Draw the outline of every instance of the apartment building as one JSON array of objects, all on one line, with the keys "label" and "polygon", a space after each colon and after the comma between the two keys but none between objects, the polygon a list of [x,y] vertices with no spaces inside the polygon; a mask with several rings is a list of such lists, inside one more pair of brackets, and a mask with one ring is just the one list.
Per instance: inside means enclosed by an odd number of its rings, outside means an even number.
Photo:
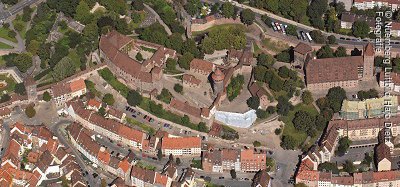
[{"label": "apartment building", "polygon": [[63,83],[65,82],[58,83],[52,86],[51,89],[51,94],[53,99],[58,107],[60,107],[64,105],[67,101],[71,100],[76,97],[83,95],[87,92],[85,83],[83,79],[79,79],[71,82]]},{"label": "apartment building", "polygon": [[163,155],[168,155],[172,154],[174,156],[200,156],[201,152],[201,138],[199,137],[164,137],[162,140],[161,150],[162,150]]},{"label": "apartment building", "polygon": [[389,7],[394,11],[398,9],[400,5],[400,1],[396,0],[354,0],[353,7],[357,7],[356,8],[361,10],[372,9],[376,7]]}]

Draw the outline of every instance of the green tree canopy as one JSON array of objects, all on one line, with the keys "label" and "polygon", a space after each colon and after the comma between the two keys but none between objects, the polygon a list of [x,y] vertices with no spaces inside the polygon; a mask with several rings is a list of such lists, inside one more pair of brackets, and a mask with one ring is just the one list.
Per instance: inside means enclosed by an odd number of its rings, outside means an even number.
[{"label": "green tree canopy", "polygon": [[33,118],[36,114],[36,110],[35,110],[33,105],[28,106],[25,110],[25,114],[26,114],[28,118]]},{"label": "green tree canopy", "polygon": [[107,104],[108,105],[113,105],[115,103],[114,96],[112,94],[108,93],[104,95],[102,101],[103,102]]},{"label": "green tree canopy", "polygon": [[321,47],[317,52],[317,58],[321,59],[324,58],[333,58],[334,56],[334,52],[332,48],[328,45],[325,45]]},{"label": "green tree canopy", "polygon": [[43,100],[47,102],[49,102],[51,100],[51,96],[49,92],[45,91],[43,95]]},{"label": "green tree canopy", "polygon": [[304,91],[302,95],[302,99],[303,103],[307,104],[307,105],[312,103],[313,101],[312,93],[310,91],[306,90],[307,91]]},{"label": "green tree canopy", "polygon": [[256,110],[257,110],[260,104],[260,99],[257,97],[249,97],[251,98],[247,99],[247,101],[246,101],[248,106],[253,109]]},{"label": "green tree canopy", "polygon": [[86,24],[90,23],[93,17],[91,13],[90,12],[90,8],[86,1],[82,0],[81,0],[76,8],[76,13],[74,18],[78,21],[82,23],[82,24]]},{"label": "green tree canopy", "polygon": [[335,56],[338,57],[343,57],[347,56],[347,52],[345,47],[341,46],[340,46],[336,49],[335,54]]},{"label": "green tree canopy", "polygon": [[253,23],[255,19],[255,13],[250,9],[245,9],[241,12],[240,16],[241,20],[244,24],[249,25],[253,24]]},{"label": "green tree canopy", "polygon": [[355,37],[358,37],[363,38],[367,37],[370,31],[370,28],[367,22],[365,21],[356,21],[353,23],[352,32]]},{"label": "green tree canopy", "polygon": [[194,58],[193,54],[192,54],[188,52],[184,53],[178,60],[178,63],[181,68],[188,70],[190,67],[190,63]]},{"label": "green tree canopy", "polygon": [[53,78],[57,81],[63,80],[65,78],[70,76],[74,74],[76,70],[76,68],[72,59],[68,57],[64,57],[61,61],[56,64],[53,70],[52,74]]},{"label": "green tree canopy", "polygon": [[222,15],[226,18],[232,18],[234,17],[235,9],[234,11],[234,7],[230,2],[226,2],[222,4],[221,11]]},{"label": "green tree canopy", "polygon": [[141,103],[143,98],[142,97],[137,91],[133,90],[132,90],[128,92],[127,99],[128,104],[132,106],[136,106],[140,104]]}]

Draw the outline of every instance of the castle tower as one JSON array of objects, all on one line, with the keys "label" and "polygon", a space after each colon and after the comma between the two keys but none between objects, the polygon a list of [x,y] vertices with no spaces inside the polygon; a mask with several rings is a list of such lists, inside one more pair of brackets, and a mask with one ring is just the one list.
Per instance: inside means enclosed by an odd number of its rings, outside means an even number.
[{"label": "castle tower", "polygon": [[369,80],[373,79],[374,75],[374,54],[375,54],[373,45],[370,43],[368,43],[365,47],[363,53],[364,64],[363,65],[363,80]]},{"label": "castle tower", "polygon": [[222,91],[223,91],[224,88],[223,81],[225,77],[224,73],[218,68],[213,73],[211,77],[213,81],[213,90],[215,95],[216,95]]}]

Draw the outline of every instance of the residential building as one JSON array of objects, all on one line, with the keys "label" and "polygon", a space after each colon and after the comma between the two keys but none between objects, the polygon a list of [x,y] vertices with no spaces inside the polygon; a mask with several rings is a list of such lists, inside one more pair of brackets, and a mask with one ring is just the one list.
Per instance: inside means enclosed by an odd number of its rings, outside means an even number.
[{"label": "residential building", "polygon": [[255,62],[255,58],[253,58],[253,54],[252,52],[247,50],[243,51],[235,50],[236,49],[232,49],[228,51],[227,61],[230,62],[238,63],[244,66],[251,67]]},{"label": "residential building", "polygon": [[341,16],[340,22],[341,24],[341,28],[346,29],[352,29],[353,27],[354,22],[359,21],[365,21],[372,30],[375,28],[375,19],[370,17],[368,17],[364,15],[359,15],[349,12],[343,12]]},{"label": "residential building", "polygon": [[2,119],[6,118],[11,117],[11,111],[8,107],[4,107],[0,109],[0,119]]},{"label": "residential building", "polygon": [[243,149],[242,151],[241,149],[240,157],[241,171],[248,172],[257,172],[257,171],[266,169],[266,153],[261,150],[259,151],[258,152],[253,149]]},{"label": "residential building", "polygon": [[[392,116],[398,113],[398,96],[387,96],[389,97],[385,97],[366,99],[362,101],[355,101],[345,100],[343,101],[341,110],[339,113],[341,118],[349,120],[362,119],[370,118],[383,117],[385,113],[390,112]],[[385,104],[389,104],[390,103],[390,107],[385,105]],[[387,110],[389,107],[390,111],[384,111]]]},{"label": "residential building", "polygon": [[332,58],[314,59],[306,63],[305,72],[305,79],[308,90],[326,90],[334,87],[339,86],[343,88],[348,88],[357,87],[360,81],[373,80],[374,78],[374,49],[371,43],[368,43],[365,48],[362,56],[355,56]]},{"label": "residential building", "polygon": [[211,151],[207,151],[203,152],[202,159],[202,169],[207,172],[217,172],[221,173],[223,172],[222,165],[222,157],[221,150],[209,150]]},{"label": "residential building", "polygon": [[268,95],[266,90],[260,86],[259,86],[257,82],[254,82],[250,84],[249,88],[248,88],[250,92],[253,97],[258,97],[260,101],[260,108],[265,109],[268,105],[270,102],[268,98]]},{"label": "residential building", "polygon": [[312,57],[312,53],[311,55],[312,50],[313,50],[311,46],[302,42],[301,42],[295,46],[293,50],[293,58],[292,66],[296,67],[300,69],[303,69],[305,63],[311,59]]},{"label": "residential building", "polygon": [[58,83],[54,85],[51,87],[51,91],[52,97],[58,107],[59,107],[63,106],[66,102],[71,100],[76,97],[83,95],[87,92],[85,83],[83,79],[79,79],[74,81],[65,83],[64,82]]},{"label": "residential building", "polygon": [[163,155],[168,155],[172,154],[174,156],[200,156],[201,152],[201,138],[199,137],[164,137],[162,140],[161,150],[162,150]]},{"label": "residential building", "polygon": [[99,101],[95,99],[89,99],[89,100],[86,105],[86,108],[89,110],[93,110],[97,112],[98,112],[98,110],[102,107],[102,103]]},{"label": "residential building", "polygon": [[396,92],[400,92],[400,74],[398,73],[393,72],[387,73],[381,72],[380,75],[379,82],[379,86],[382,88]]},{"label": "residential building", "polygon": [[157,172],[150,170],[144,169],[140,167],[136,166],[132,166],[131,171],[130,177],[131,185],[138,187],[142,187],[159,186],[170,187],[172,183],[172,179],[171,178]]},{"label": "residential building", "polygon": [[392,160],[391,155],[390,147],[384,143],[380,143],[376,148],[375,153],[375,161],[377,168],[378,171],[390,171],[391,169],[392,162],[390,161]]},{"label": "residential building", "polygon": [[267,172],[266,170],[260,170],[254,175],[253,179],[253,183],[252,181],[251,187],[271,187],[271,178]]},{"label": "residential building", "polygon": [[123,112],[111,106],[109,106],[108,105],[107,110],[106,118],[113,119],[121,123],[123,123],[125,121],[126,117],[126,113]]},{"label": "residential building", "polygon": [[[161,91],[162,85],[160,81],[163,73],[161,68],[168,58],[176,58],[176,51],[164,47],[159,45],[148,42],[135,39],[121,34],[116,31],[113,31],[101,36],[99,46],[100,56],[105,59],[107,65],[116,77],[123,79],[128,86],[133,89],[137,89],[141,91],[149,93],[155,89]],[[132,54],[136,54],[144,49],[150,49],[150,51],[155,51],[151,57],[147,59],[142,63],[132,58]]]},{"label": "residential building", "polygon": [[354,0],[353,7],[357,7],[356,8],[361,10],[372,9],[376,7],[380,8],[381,7],[388,7],[392,9],[392,11],[394,11],[398,9],[400,5],[400,2],[397,0]]}]

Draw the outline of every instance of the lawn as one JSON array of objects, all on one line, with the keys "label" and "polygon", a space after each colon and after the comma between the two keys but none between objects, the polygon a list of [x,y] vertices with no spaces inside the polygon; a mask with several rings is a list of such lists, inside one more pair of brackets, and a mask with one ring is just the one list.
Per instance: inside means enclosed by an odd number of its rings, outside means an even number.
[{"label": "lawn", "polygon": [[265,38],[267,39],[262,40],[263,47],[267,48],[268,49],[277,53],[278,53],[289,48],[289,45],[283,42],[279,41],[277,42],[273,41],[272,42],[270,38]]},{"label": "lawn", "polygon": [[117,79],[111,72],[108,68],[103,68],[105,69],[98,70],[98,72],[102,78],[124,97],[127,97],[128,93],[130,90],[126,85],[118,81]]},{"label": "lawn", "polygon": [[201,160],[192,160],[192,163],[189,165],[194,168],[202,169],[202,165]]},{"label": "lawn", "polygon": [[198,31],[192,32],[192,36],[196,36],[205,34],[214,30],[221,29],[223,28],[224,29],[234,28],[240,30],[244,30],[247,28],[244,25],[240,24],[224,24],[222,25],[218,25],[214,26],[202,31]]},{"label": "lawn", "polygon": [[154,134],[155,130],[155,129],[143,123],[137,121],[131,118],[129,118],[127,117],[126,119],[128,123],[129,124],[133,126],[136,126],[147,132],[149,134]]},{"label": "lawn", "polygon": [[6,63],[4,59],[3,60],[3,56],[0,56],[0,67],[4,67]]},{"label": "lawn", "polygon": [[0,74],[0,81],[4,81],[8,84],[5,87],[1,88],[0,89],[1,94],[0,92],[1,95],[3,91],[6,91],[8,93],[13,92],[16,84],[17,84],[13,78],[11,77],[13,76],[6,76],[9,74]]},{"label": "lawn", "polygon": [[12,49],[13,47],[7,44],[0,42],[0,49]]},{"label": "lawn", "polygon": [[17,40],[14,36],[14,38],[12,38],[8,36],[8,32],[11,31],[11,30],[7,28],[1,27],[0,30],[0,38],[3,38],[13,42],[17,42]]},{"label": "lawn", "polygon": [[85,84],[88,90],[96,96],[100,98],[102,95],[102,93],[95,88],[95,84],[91,81],[89,80],[85,80]]},{"label": "lawn", "polygon": [[156,167],[152,165],[145,163],[141,161],[138,161],[136,165],[137,166],[144,169],[155,171]]},{"label": "lawn", "polygon": [[[294,120],[295,113],[301,110],[306,111],[315,116],[319,115],[318,114],[318,112],[313,105],[304,105],[303,103],[299,103],[301,104],[296,105],[293,110],[289,112],[287,116],[282,116],[281,118],[282,120],[285,124],[282,136],[289,135],[293,137],[299,144],[298,146],[302,146],[300,145],[306,140],[307,136],[308,135],[304,132],[300,132],[296,130],[292,122],[293,118]],[[318,132],[316,137],[313,139],[316,139],[321,132]]]},{"label": "lawn", "polygon": [[76,49],[72,49],[72,51],[71,49],[68,55],[69,58],[73,61],[76,68],[76,71],[80,71],[81,61],[80,63],[80,58],[76,51]]}]

